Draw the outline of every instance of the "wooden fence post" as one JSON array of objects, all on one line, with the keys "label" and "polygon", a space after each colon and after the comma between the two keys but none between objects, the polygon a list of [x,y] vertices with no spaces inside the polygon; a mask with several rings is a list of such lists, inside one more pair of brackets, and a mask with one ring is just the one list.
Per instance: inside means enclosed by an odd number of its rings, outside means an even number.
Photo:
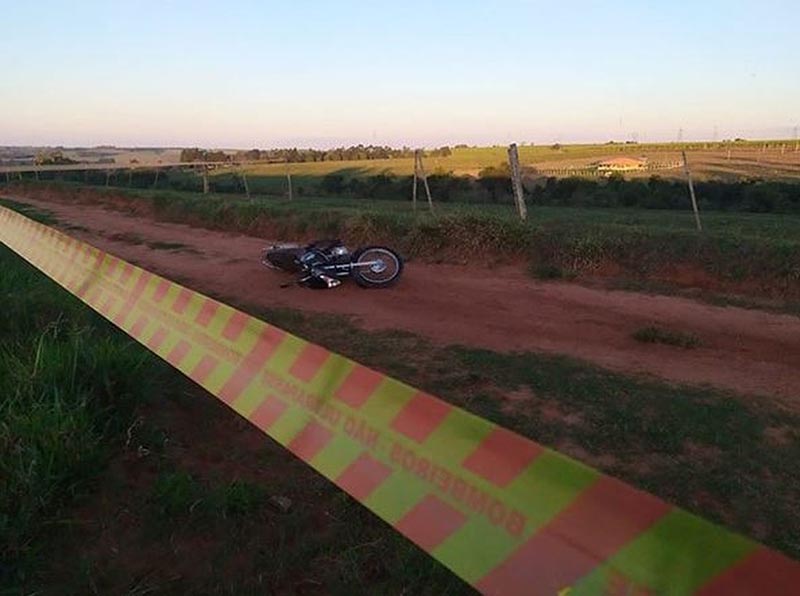
[{"label": "wooden fence post", "polygon": [[157,186],[160,172],[160,168],[156,167],[155,170],[155,176],[153,186],[154,190]]},{"label": "wooden fence post", "polygon": [[250,193],[249,186],[247,180],[246,173],[243,169],[241,175],[247,199],[250,199]]},{"label": "wooden fence post", "polygon": [[515,200],[520,218],[524,221],[527,219],[527,209],[525,204],[518,153],[518,149],[516,144],[511,144],[508,149],[508,155],[512,185]]},{"label": "wooden fence post", "polygon": [[418,158],[419,150],[414,150],[414,166],[413,177],[412,198],[413,210],[416,211],[417,207],[417,197],[418,175]]},{"label": "wooden fence post", "polygon": [[427,175],[424,168],[422,157],[422,151],[418,149],[416,153],[416,157],[418,164],[419,172],[419,176],[422,179],[424,188],[426,192],[427,199],[430,211],[433,212],[434,209],[432,200],[432,196],[429,187],[427,179]]},{"label": "wooden fence post", "polygon": [[683,162],[688,184],[693,209],[696,223],[697,230],[702,233],[702,228],[695,192],[687,159],[686,152],[682,150]]},{"label": "wooden fence post", "polygon": [[108,187],[109,187],[110,180],[111,174],[111,170],[107,170],[106,173],[106,177],[105,186]]},{"label": "wooden fence post", "polygon": [[291,201],[293,200],[293,189],[292,184],[291,173],[289,167],[289,163],[287,160],[286,165],[287,186],[288,192],[288,200]]},{"label": "wooden fence post", "polygon": [[203,174],[203,194],[208,194],[209,192],[208,170],[208,166],[207,165],[203,165],[202,176]]}]

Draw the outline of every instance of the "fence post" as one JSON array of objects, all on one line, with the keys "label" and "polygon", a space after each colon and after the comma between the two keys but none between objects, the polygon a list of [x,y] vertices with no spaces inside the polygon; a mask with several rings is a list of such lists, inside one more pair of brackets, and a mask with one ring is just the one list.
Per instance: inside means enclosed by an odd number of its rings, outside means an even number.
[{"label": "fence post", "polygon": [[291,174],[289,167],[289,163],[287,160],[286,165],[286,172],[288,188],[288,200],[291,201],[293,200],[293,192]]},{"label": "fence post", "polygon": [[519,164],[518,150],[517,145],[512,143],[508,149],[508,157],[509,161],[512,185],[514,196],[520,218],[524,221],[527,219],[527,210],[524,199],[521,172]]},{"label": "fence post", "polygon": [[419,170],[423,183],[425,189],[430,211],[433,212],[433,205],[432,198],[429,187],[426,174],[423,163],[422,158],[422,151],[418,149],[417,157],[419,165]]},{"label": "fence post", "polygon": [[419,150],[414,150],[414,168],[413,177],[412,198],[413,210],[416,211],[417,207],[417,197],[418,175],[418,158]]},{"label": "fence post", "polygon": [[250,195],[249,186],[247,180],[246,173],[243,169],[241,175],[247,199],[250,199]]},{"label": "fence post", "polygon": [[688,184],[693,209],[696,223],[697,230],[702,233],[702,227],[697,203],[695,193],[687,158],[685,151],[682,150],[683,162]]},{"label": "fence post", "polygon": [[158,181],[160,172],[160,168],[156,167],[155,172],[155,177],[153,185],[154,190],[157,186]]},{"label": "fence post", "polygon": [[208,166],[207,165],[203,165],[202,176],[203,174],[203,194],[208,194],[209,192],[208,170]]}]

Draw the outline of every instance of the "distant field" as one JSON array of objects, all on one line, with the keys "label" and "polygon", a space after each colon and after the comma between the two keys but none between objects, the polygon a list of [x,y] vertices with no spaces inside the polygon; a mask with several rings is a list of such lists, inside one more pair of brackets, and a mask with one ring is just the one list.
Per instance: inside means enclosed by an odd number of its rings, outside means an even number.
[{"label": "distant field", "polygon": [[[800,151],[796,151],[793,141],[770,142],[767,147],[754,143],[731,145],[729,158],[726,146],[719,144],[603,145],[568,145],[555,149],[549,146],[523,146],[518,149],[523,167],[546,171],[549,175],[551,170],[566,170],[563,174],[556,173],[551,175],[566,176],[569,169],[580,169],[607,158],[622,156],[646,157],[653,163],[679,162],[681,158],[681,150],[686,150],[693,174],[698,180],[721,180],[728,181],[751,177],[779,180],[800,180]],[[413,175],[413,158],[395,158],[376,160],[309,162],[303,163],[256,165],[243,169],[248,175],[259,178],[262,185],[271,179],[276,187],[284,187],[287,172],[297,179],[299,184],[330,174],[340,174],[347,178],[373,176],[390,173],[399,176]],[[503,146],[472,148],[455,148],[449,157],[426,157],[425,166],[428,174],[447,173],[458,176],[477,176],[483,168],[499,166],[507,161],[507,148]],[[627,173],[630,178],[656,174],[663,177],[684,177],[682,167],[648,172]]]},{"label": "distant field", "polygon": [[101,159],[114,159],[114,164],[125,165],[135,163],[146,165],[173,163],[179,162],[181,149],[163,149],[155,148],[151,149],[101,148],[89,148],[87,149],[74,149],[63,151],[66,157],[82,162],[96,162]]}]

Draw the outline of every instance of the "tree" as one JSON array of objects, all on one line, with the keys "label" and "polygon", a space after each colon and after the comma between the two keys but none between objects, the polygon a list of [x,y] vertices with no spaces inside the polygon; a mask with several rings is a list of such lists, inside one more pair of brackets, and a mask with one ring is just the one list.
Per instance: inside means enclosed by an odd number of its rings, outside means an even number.
[{"label": "tree", "polygon": [[512,191],[512,187],[509,167],[507,163],[503,163],[498,167],[491,166],[483,169],[479,172],[478,179],[479,186],[489,193],[492,202],[498,202],[501,197],[506,195],[510,195]]},{"label": "tree", "polygon": [[34,160],[35,165],[60,165],[77,164],[79,162],[65,156],[61,150],[54,150],[50,151],[43,151],[37,154]]}]

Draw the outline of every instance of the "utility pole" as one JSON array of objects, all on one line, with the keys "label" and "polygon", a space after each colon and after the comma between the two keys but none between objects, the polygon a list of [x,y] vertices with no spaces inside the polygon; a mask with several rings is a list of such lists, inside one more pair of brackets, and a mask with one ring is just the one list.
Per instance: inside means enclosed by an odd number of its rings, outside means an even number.
[{"label": "utility pole", "polygon": [[203,194],[209,194],[208,166],[205,163],[202,167],[203,187]]},{"label": "utility pole", "polygon": [[108,187],[109,187],[110,180],[111,174],[111,170],[107,170],[106,173],[106,177],[105,186]]},{"label": "utility pole", "polygon": [[511,144],[508,149],[508,157],[509,161],[512,185],[513,190],[519,216],[524,222],[527,218],[527,211],[524,199],[520,165],[519,164],[518,149],[516,144]]},{"label": "utility pole", "polygon": [[155,172],[155,177],[153,185],[154,190],[157,186],[158,181],[160,172],[160,168],[156,167]]},{"label": "utility pole", "polygon": [[686,152],[682,151],[683,162],[688,184],[691,200],[698,232],[702,232],[702,228],[695,192],[687,159]]}]

